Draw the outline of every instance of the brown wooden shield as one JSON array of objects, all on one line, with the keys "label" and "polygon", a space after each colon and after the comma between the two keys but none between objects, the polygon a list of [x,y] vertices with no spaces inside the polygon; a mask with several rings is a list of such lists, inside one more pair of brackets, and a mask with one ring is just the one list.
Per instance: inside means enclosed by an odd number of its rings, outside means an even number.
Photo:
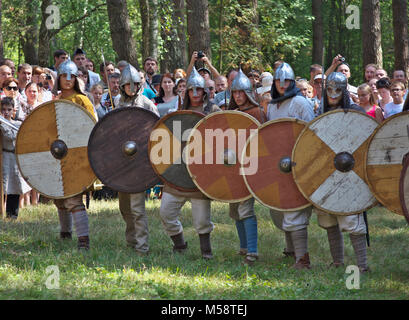
[{"label": "brown wooden shield", "polygon": [[16,157],[19,168],[23,176],[30,186],[48,198],[57,199],[68,198],[81,193],[88,189],[96,179],[88,161],[87,150],[88,139],[96,121],[92,115],[84,108],[67,100],[54,100],[38,106],[23,122],[18,133],[16,144]]},{"label": "brown wooden shield", "polygon": [[148,148],[149,137],[152,129],[160,117],[151,112],[142,108],[136,107],[129,107],[115,109],[102,118],[95,126],[91,133],[88,143],[88,154],[91,166],[97,176],[103,184],[114,190],[127,193],[135,193],[142,192],[159,183],[160,180],[154,171],[149,161]]},{"label": "brown wooden shield", "polygon": [[251,133],[255,132],[260,124],[255,118],[243,112],[235,111],[224,111],[210,114],[198,122],[190,134],[185,152],[187,167],[189,173],[197,187],[208,197],[212,199],[227,202],[239,202],[250,198],[251,195],[244,181],[240,168],[241,154],[247,140]]},{"label": "brown wooden shield", "polygon": [[325,212],[338,215],[348,215],[360,213],[370,208],[376,204],[376,200],[370,190],[365,178],[364,166],[365,162],[365,153],[368,146],[370,136],[378,125],[375,119],[360,112],[349,110],[336,110],[323,114],[310,122],[297,139],[292,155],[293,165],[292,171],[295,181],[301,192],[312,204]]},{"label": "brown wooden shield", "polygon": [[153,169],[162,181],[179,190],[188,192],[198,190],[191,178],[187,170],[182,154],[184,148],[187,140],[192,129],[205,115],[198,112],[186,110],[181,111],[176,111],[166,115],[157,122],[151,133],[149,144],[149,151],[150,159]]},{"label": "brown wooden shield", "polygon": [[403,215],[401,203],[399,196],[399,182],[403,166],[402,162],[405,155],[409,150],[409,112],[403,112],[394,115],[386,119],[375,131],[371,137],[368,149],[366,155],[366,174],[369,185],[377,200],[390,210],[396,214]]},{"label": "brown wooden shield", "polygon": [[[247,161],[242,160],[242,167],[244,163],[257,163],[257,170],[249,173],[244,175],[245,182],[248,188],[254,197],[264,205],[275,210],[286,211],[296,211],[310,206],[309,202],[299,191],[291,173],[291,157],[293,148],[298,137],[301,132],[306,126],[306,122],[295,119],[281,119],[269,121],[265,123],[259,128],[258,132],[250,137],[247,142],[243,155],[248,157]],[[258,143],[257,152],[252,155],[251,148],[252,143]]]},{"label": "brown wooden shield", "polygon": [[405,154],[403,162],[403,167],[400,178],[399,193],[402,210],[406,220],[409,224],[409,209],[408,211],[409,205],[409,169],[408,171],[409,165],[409,154]]}]

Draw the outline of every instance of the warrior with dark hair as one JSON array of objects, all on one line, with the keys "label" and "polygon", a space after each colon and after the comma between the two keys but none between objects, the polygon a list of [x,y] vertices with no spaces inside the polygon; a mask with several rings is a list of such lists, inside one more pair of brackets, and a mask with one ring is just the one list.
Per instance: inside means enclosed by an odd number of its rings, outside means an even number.
[{"label": "warrior with dark hair", "polygon": [[[181,209],[187,200],[191,201],[192,211],[193,224],[199,236],[201,254],[204,259],[209,259],[213,258],[210,240],[210,234],[214,227],[211,221],[211,200],[206,197],[201,191],[183,192],[171,187],[165,183],[163,191],[160,209],[160,217],[165,230],[172,240],[173,244],[173,252],[183,253],[187,248],[187,243],[184,238],[183,231],[183,227],[179,219]],[[205,89],[205,80],[197,71],[194,66],[186,84],[186,90],[184,102],[180,109],[196,111],[206,115],[212,112],[221,111],[218,107],[209,103]]]},{"label": "warrior with dark hair", "polygon": [[[148,221],[145,209],[145,192],[133,193],[133,194],[121,192],[118,192],[119,204],[119,208],[122,216],[126,224],[126,229],[125,233],[128,246],[132,247],[138,255],[145,255],[149,252],[148,237]],[[132,65],[127,64],[121,74],[120,81],[120,87],[121,97],[119,103],[119,108],[124,107],[138,107],[146,109],[154,113],[159,116],[159,113],[154,103],[142,94],[142,88],[141,79],[138,71]]]},{"label": "warrior with dark hair", "polygon": [[[318,223],[321,227],[327,230],[328,239],[331,253],[333,260],[332,265],[336,267],[344,265],[344,245],[342,232],[349,232],[351,242],[355,252],[358,266],[361,272],[365,272],[369,270],[367,263],[367,259],[366,238],[367,228],[363,213],[347,216],[335,215],[331,215],[316,208],[313,209],[317,213]],[[330,111],[338,109],[350,110],[354,110],[365,113],[364,109],[355,104],[351,103],[347,86],[347,79],[342,73],[334,72],[328,76],[324,94],[324,113]]]},{"label": "warrior with dark hair", "polygon": [[[271,91],[272,95],[272,100],[268,106],[267,113],[268,120],[273,120],[281,118],[294,118],[309,122],[314,118],[314,112],[310,104],[305,97],[301,95],[300,91],[296,86],[294,72],[289,64],[283,62],[275,72]],[[290,212],[286,212],[270,209],[270,215],[276,227],[285,232],[286,246],[283,255],[296,258],[294,268],[299,269],[310,269],[310,263],[308,249],[308,233],[307,229],[312,210],[311,206],[301,210]]]}]

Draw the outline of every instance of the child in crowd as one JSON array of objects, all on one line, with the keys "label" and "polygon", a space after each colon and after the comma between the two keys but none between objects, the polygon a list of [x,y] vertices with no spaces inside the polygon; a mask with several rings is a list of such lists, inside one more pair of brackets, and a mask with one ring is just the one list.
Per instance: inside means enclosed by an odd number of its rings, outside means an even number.
[{"label": "child in crowd", "polygon": [[[372,91],[371,86],[366,83],[359,85],[358,90],[357,89],[359,101],[359,106],[363,108],[368,115],[374,118],[379,122],[382,122],[384,119],[383,114],[381,108],[377,105],[376,104]],[[371,81],[374,79],[370,80]]]},{"label": "child in crowd", "polygon": [[101,102],[102,97],[103,93],[103,87],[99,84],[95,84],[91,87],[90,91],[92,95],[93,99],[93,104],[95,109],[97,113],[98,119],[101,119],[107,112],[108,114],[108,108],[104,106]]},{"label": "child in crowd", "polygon": [[[4,194],[7,195],[6,202],[6,212],[7,218],[16,219],[18,216],[20,195],[24,194],[31,190],[30,186],[26,182],[23,178],[18,168],[15,153],[15,145],[17,134],[17,130],[3,123],[0,124],[0,129],[2,133],[3,153],[3,184]],[[14,98],[6,97],[1,100],[1,113],[3,117],[13,125],[17,127],[21,126],[21,122],[12,120],[12,116],[15,111]]]}]

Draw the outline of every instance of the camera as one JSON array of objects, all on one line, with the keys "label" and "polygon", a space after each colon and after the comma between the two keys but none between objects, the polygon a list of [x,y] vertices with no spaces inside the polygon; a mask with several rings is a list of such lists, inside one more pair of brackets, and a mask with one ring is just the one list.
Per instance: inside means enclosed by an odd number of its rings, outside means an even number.
[{"label": "camera", "polygon": [[52,79],[51,75],[47,74],[46,75],[46,80],[51,80]]},{"label": "camera", "polygon": [[204,57],[204,55],[203,51],[198,51],[197,58],[200,59]]},{"label": "camera", "polygon": [[340,62],[345,62],[345,58],[343,57],[342,57],[337,60]]}]

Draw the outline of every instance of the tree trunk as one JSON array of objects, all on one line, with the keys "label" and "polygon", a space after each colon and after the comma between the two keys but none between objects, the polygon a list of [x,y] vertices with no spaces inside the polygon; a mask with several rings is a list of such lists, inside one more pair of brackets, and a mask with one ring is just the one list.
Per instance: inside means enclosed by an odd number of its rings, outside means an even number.
[{"label": "tree trunk", "polygon": [[313,24],[312,22],[313,41],[312,64],[317,63],[322,64],[323,45],[324,47],[323,40],[323,35],[324,29],[322,11],[322,0],[312,0],[312,14],[314,17]]},{"label": "tree trunk", "polygon": [[149,45],[149,56],[153,57],[157,59],[158,57],[158,41],[159,33],[158,12],[158,0],[149,0],[149,40],[150,38]]},{"label": "tree trunk", "polygon": [[363,65],[365,66],[368,64],[373,63],[381,68],[383,65],[382,55],[381,36],[380,13],[380,0],[362,0],[362,32],[363,54]]},{"label": "tree trunk", "polygon": [[22,49],[24,53],[24,62],[33,65],[38,65],[38,56],[37,52],[38,42],[38,38],[37,15],[37,7],[34,1],[28,0],[25,5],[27,6],[28,10],[26,17],[26,29],[24,37],[22,43]]},{"label": "tree trunk", "polygon": [[39,41],[38,54],[38,64],[41,66],[48,66],[49,62],[50,42],[52,37],[54,33],[46,27],[46,21],[48,17],[46,10],[47,7],[52,4],[52,0],[43,0],[41,6],[41,14],[42,16],[40,28],[39,38],[42,41]]},{"label": "tree trunk", "polygon": [[[182,24],[183,14],[183,10],[180,14],[180,2],[182,2],[182,9],[184,6],[184,0],[180,1],[163,1],[161,11],[165,14],[161,18],[161,35],[164,45],[163,45],[166,52],[162,55],[161,64],[161,73],[172,72],[177,68],[185,68],[186,66],[185,40],[185,35],[181,35],[184,39],[179,39],[179,34],[183,34],[183,29],[178,26]],[[164,22],[170,18],[171,24]]]},{"label": "tree trunk", "polygon": [[394,43],[395,64],[394,65],[395,70],[404,70],[408,80],[409,74],[409,58],[408,35],[408,25],[407,4],[407,0],[393,0],[392,4],[393,14]]},{"label": "tree trunk", "polygon": [[142,56],[142,60],[149,56],[150,32],[149,27],[150,23],[149,14],[149,0],[139,0],[139,5],[141,18],[142,30],[142,42],[141,46]]},{"label": "tree trunk", "polygon": [[0,59],[2,60],[4,57],[3,39],[2,26],[2,0],[0,0]]},{"label": "tree trunk", "polygon": [[138,69],[138,64],[136,48],[134,40],[132,36],[132,31],[129,23],[129,19],[127,5],[126,0],[107,0],[107,9],[109,20],[112,41],[114,50],[115,50],[118,56],[119,60],[123,60],[127,61],[132,65]]},{"label": "tree trunk", "polygon": [[188,47],[188,56],[190,57],[194,51],[202,51],[211,59],[210,37],[209,26],[208,4],[208,0],[197,1],[195,0],[187,0],[187,29],[189,38]]},{"label": "tree trunk", "polygon": [[185,10],[185,0],[174,0],[174,17],[177,24],[177,34],[179,39],[178,46],[179,51],[180,49],[179,58],[179,67],[183,68],[187,68],[187,58],[186,37],[186,33]]}]

